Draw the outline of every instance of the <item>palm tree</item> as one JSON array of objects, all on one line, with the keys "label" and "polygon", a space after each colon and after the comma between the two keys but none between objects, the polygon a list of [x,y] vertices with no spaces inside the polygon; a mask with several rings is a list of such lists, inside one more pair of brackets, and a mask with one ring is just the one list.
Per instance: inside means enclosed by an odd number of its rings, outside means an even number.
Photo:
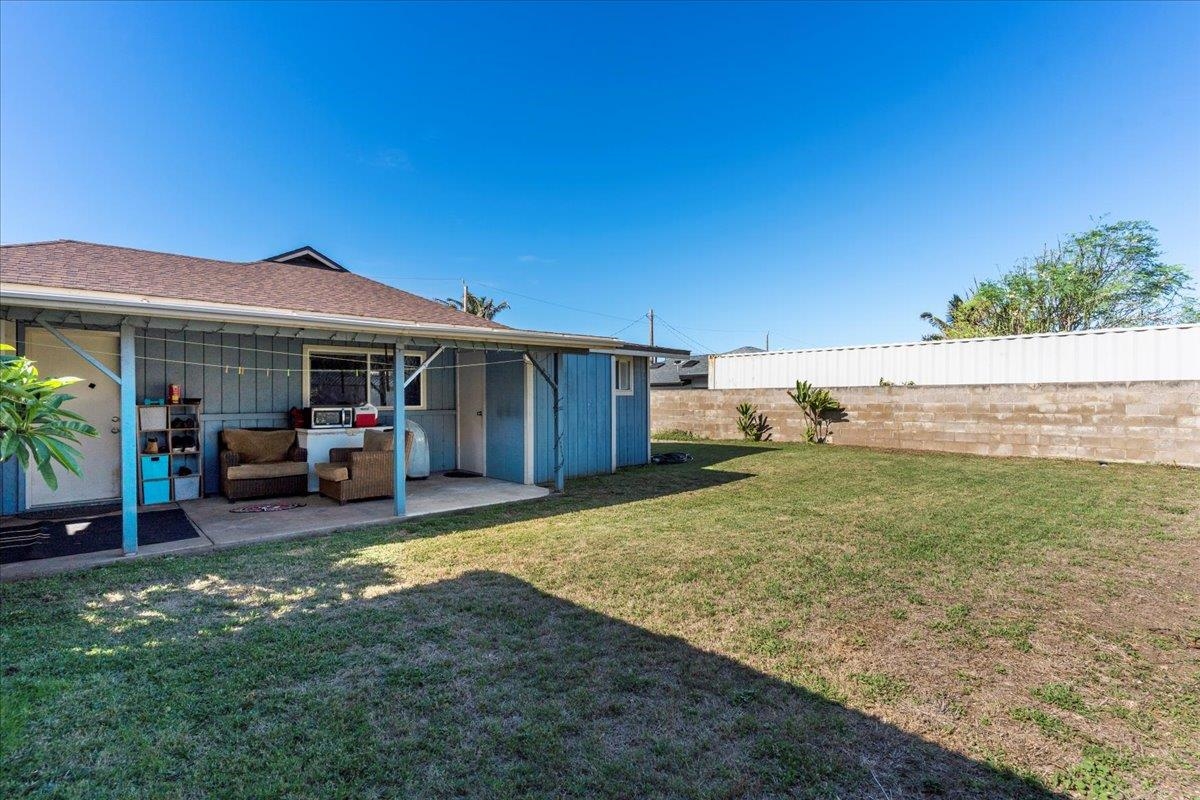
[{"label": "palm tree", "polygon": [[955,294],[949,300],[945,319],[940,318],[928,311],[920,313],[920,319],[934,326],[937,330],[922,337],[926,341],[935,341],[945,339],[948,331],[954,326],[956,314],[963,301],[961,295]]},{"label": "palm tree", "polygon": [[453,298],[447,298],[441,302],[446,305],[484,319],[491,320],[499,313],[511,307],[507,302],[496,303],[494,299],[484,296],[476,295],[467,290],[466,295],[466,305],[465,310],[461,299]]}]

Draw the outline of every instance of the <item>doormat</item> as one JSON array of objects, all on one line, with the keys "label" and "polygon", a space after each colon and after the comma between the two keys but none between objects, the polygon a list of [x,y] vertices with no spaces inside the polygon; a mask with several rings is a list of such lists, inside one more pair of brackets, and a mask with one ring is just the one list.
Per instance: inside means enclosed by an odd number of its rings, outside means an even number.
[{"label": "doormat", "polygon": [[[120,514],[102,514],[20,522],[0,527],[0,564],[119,549],[122,545],[122,519]],[[200,537],[182,509],[173,509],[138,512],[138,541],[140,545],[155,544]]]},{"label": "doormat", "polygon": [[230,513],[260,513],[282,511],[305,507],[307,503],[263,503],[243,507],[230,509]]},{"label": "doormat", "polygon": [[98,516],[111,513],[120,512],[122,508],[120,501],[104,501],[98,503],[43,509],[28,510],[18,513],[17,517],[23,520],[65,520],[86,517]]},{"label": "doormat", "polygon": [[479,473],[466,470],[453,469],[442,473],[445,477],[456,478],[478,478],[483,476]]}]

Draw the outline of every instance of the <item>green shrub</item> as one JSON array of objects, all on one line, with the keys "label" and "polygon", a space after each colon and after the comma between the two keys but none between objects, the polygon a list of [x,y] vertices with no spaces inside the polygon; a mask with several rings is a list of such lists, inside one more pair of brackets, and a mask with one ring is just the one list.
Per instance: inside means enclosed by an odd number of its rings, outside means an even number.
[{"label": "green shrub", "polygon": [[736,425],[746,440],[759,441],[770,440],[772,427],[768,423],[766,415],[758,412],[757,408],[746,401],[737,406],[738,417]]},{"label": "green shrub", "polygon": [[827,389],[817,388],[805,381],[798,380],[794,390],[788,390],[788,394],[801,409],[807,419],[806,440],[811,443],[823,443],[829,438],[829,422],[827,415],[839,409],[840,405]]}]

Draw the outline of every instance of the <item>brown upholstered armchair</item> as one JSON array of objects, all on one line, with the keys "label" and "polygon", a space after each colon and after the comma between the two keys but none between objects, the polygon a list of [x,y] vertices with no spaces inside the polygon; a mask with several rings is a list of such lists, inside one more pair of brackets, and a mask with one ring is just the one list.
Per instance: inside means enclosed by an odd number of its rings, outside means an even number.
[{"label": "brown upholstered armchair", "polygon": [[[315,468],[319,481],[319,490],[321,494],[337,501],[343,505],[352,500],[392,497],[394,485],[394,457],[392,433],[369,430],[364,432],[364,448],[330,448],[330,463],[317,464]],[[405,463],[406,469],[411,453],[413,434],[406,431],[405,442]]]},{"label": "brown upholstered armchair", "polygon": [[308,490],[307,450],[298,446],[295,432],[290,430],[225,429],[220,433],[219,472],[221,493],[232,502],[242,499],[306,494]]}]

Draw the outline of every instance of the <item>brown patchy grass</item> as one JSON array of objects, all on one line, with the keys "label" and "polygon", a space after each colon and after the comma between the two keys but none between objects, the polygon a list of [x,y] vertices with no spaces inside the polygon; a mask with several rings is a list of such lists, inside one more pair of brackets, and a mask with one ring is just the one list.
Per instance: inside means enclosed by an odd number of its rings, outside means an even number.
[{"label": "brown patchy grass", "polygon": [[1200,474],[1186,470],[798,446],[689,443],[697,462],[572,482],[565,496],[537,503],[190,558],[135,563],[84,574],[2,587],[4,682],[1,793],[47,796],[812,797],[1192,797],[1200,785]]}]

